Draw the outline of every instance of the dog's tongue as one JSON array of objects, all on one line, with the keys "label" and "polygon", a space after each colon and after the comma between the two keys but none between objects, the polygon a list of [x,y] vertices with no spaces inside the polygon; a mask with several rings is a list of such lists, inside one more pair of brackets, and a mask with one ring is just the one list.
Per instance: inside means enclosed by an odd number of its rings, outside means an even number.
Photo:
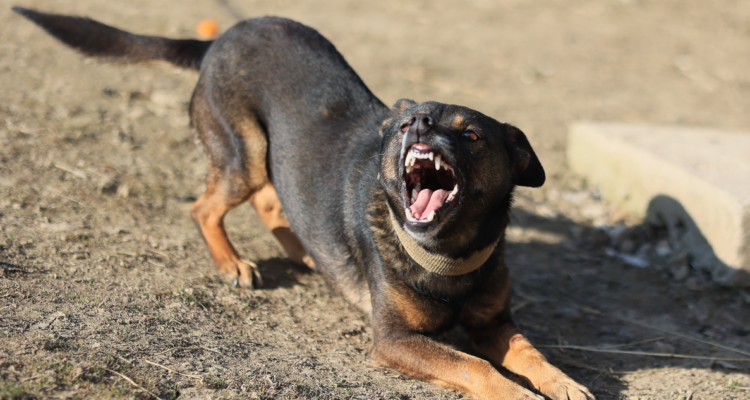
[{"label": "dog's tongue", "polygon": [[429,189],[422,189],[419,193],[416,201],[411,205],[410,210],[414,217],[418,219],[427,218],[433,210],[434,212],[441,207],[448,195],[447,190],[439,189],[433,192]]}]

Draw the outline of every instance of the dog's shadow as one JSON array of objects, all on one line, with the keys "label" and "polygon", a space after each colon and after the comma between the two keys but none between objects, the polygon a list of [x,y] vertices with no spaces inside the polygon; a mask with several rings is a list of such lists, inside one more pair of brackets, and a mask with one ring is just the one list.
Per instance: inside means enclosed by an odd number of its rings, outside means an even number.
[{"label": "dog's shadow", "polygon": [[305,266],[299,265],[293,262],[288,258],[274,257],[268,259],[260,260],[256,262],[259,268],[263,281],[262,289],[290,288],[301,284],[299,277],[316,273],[315,271]]}]

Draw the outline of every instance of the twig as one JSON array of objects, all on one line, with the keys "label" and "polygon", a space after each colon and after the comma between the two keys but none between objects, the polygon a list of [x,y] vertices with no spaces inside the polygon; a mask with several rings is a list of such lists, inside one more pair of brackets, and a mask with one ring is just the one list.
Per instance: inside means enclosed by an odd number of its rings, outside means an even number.
[{"label": "twig", "polygon": [[156,266],[161,267],[166,267],[166,265],[153,261],[152,260],[147,258],[146,261]]},{"label": "twig", "polygon": [[134,386],[146,392],[152,396],[153,397],[159,400],[164,400],[157,396],[157,395],[141,386],[128,377],[118,372],[108,369],[105,368],[105,370],[111,373],[113,373],[130,383]]},{"label": "twig", "polygon": [[88,179],[87,175],[82,171],[71,167],[65,164],[57,162],[56,161],[53,165],[57,168],[64,171],[69,173],[77,177],[85,180]]},{"label": "twig", "polygon": [[121,360],[127,363],[128,364],[132,364],[132,360],[128,360],[125,358],[115,353],[111,353]]},{"label": "twig", "polygon": [[641,355],[658,357],[679,358],[710,360],[732,361],[745,362],[750,362],[750,358],[725,358],[701,356],[684,355],[680,354],[661,353],[637,351],[620,350],[592,347],[568,345],[537,345],[534,347],[545,348],[569,349],[587,351],[593,352],[610,353],[622,354]]},{"label": "twig", "polygon": [[750,352],[744,351],[727,346],[721,344],[713,341],[697,338],[688,335],[657,327],[644,323],[610,315],[602,313],[602,314],[615,319],[634,324],[644,327],[656,330],[686,339],[710,345],[726,350],[745,355],[750,356]]},{"label": "twig", "polygon": [[207,348],[203,346],[198,346],[207,351],[213,352],[217,354],[222,355],[222,353],[217,350]]},{"label": "twig", "polygon": [[211,349],[201,346],[192,346],[188,347],[177,347],[166,350],[159,353],[154,354],[153,356],[155,356],[159,355],[178,350],[204,350],[216,353],[220,355],[223,355],[219,351]]},{"label": "twig", "polygon": [[533,303],[534,302],[527,300],[525,300],[511,307],[511,312],[514,313],[515,313],[526,306]]},{"label": "twig", "polygon": [[83,204],[80,202],[69,197],[63,195],[59,193],[53,193],[53,195],[64,199],[75,203],[83,207]]},{"label": "twig", "polygon": [[161,256],[167,259],[167,260],[171,260],[171,258],[166,254],[165,253],[153,250],[146,250],[146,252],[153,253]]},{"label": "twig", "polygon": [[647,343],[664,339],[666,337],[660,336],[662,337],[658,337],[650,339],[635,342],[606,346],[609,348],[621,347],[630,346],[634,345]]},{"label": "twig", "polygon": [[225,11],[238,21],[245,19],[242,14],[241,12],[240,12],[227,1],[229,0],[214,0],[218,5],[222,7]]},{"label": "twig", "polygon": [[[689,340],[710,345],[719,348],[740,354],[750,356],[750,352],[745,351],[734,348],[712,341],[698,338],[685,334],[661,328],[637,321],[612,315],[590,307],[582,306],[575,302],[565,302],[551,298],[535,298],[520,292],[516,291],[519,296],[531,300],[535,300],[539,301],[543,300],[570,305],[577,307],[586,313],[603,316],[630,323],[676,336]],[[563,294],[569,297],[571,297],[564,293]]]},{"label": "twig", "polygon": [[143,361],[147,363],[161,368],[171,372],[177,374],[188,377],[199,379],[203,377],[196,375],[185,374],[172,369],[160,364],[151,361],[147,359],[143,359]]}]

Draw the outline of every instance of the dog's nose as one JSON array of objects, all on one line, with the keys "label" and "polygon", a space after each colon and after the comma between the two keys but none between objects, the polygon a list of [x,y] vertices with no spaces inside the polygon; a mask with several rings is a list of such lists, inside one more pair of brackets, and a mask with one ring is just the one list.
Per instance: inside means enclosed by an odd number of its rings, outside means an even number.
[{"label": "dog's nose", "polygon": [[431,116],[426,114],[415,114],[409,122],[414,132],[418,137],[428,132],[432,128],[434,124],[433,120]]}]

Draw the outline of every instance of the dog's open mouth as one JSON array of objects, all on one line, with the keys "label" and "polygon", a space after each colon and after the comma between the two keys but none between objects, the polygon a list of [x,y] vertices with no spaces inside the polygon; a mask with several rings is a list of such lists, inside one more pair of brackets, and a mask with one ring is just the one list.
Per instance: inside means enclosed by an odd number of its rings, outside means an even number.
[{"label": "dog's open mouth", "polygon": [[457,200],[459,189],[459,183],[452,165],[446,162],[441,154],[436,152],[429,146],[423,143],[415,143],[409,149],[404,161],[405,214],[409,223],[428,224],[440,219],[441,211]]}]

